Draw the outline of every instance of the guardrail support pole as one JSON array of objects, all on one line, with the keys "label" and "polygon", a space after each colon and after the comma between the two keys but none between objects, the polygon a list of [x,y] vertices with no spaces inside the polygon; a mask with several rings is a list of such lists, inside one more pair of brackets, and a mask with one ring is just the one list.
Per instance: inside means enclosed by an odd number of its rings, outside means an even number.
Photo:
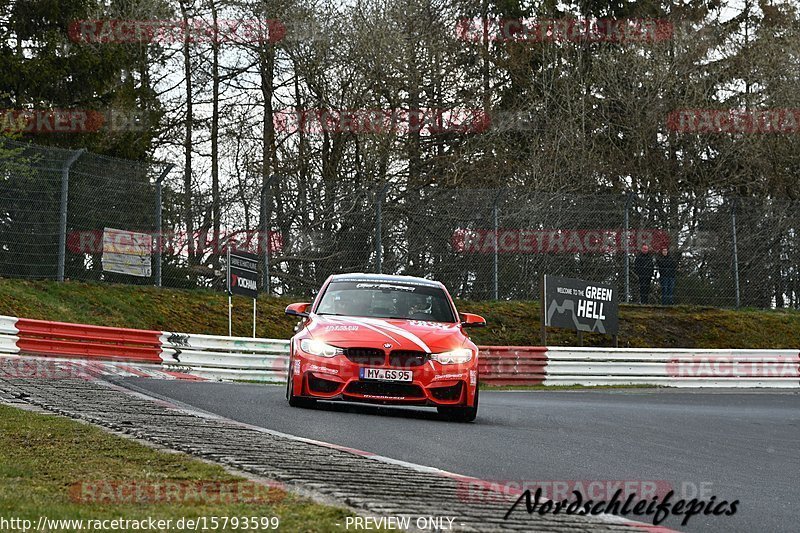
[{"label": "guardrail support pole", "polygon": [[65,163],[62,169],[59,228],[59,242],[57,272],[57,280],[63,283],[65,275],[65,260],[66,244],[67,224],[68,202],[69,171],[74,162],[87,150],[81,149],[72,153]]}]

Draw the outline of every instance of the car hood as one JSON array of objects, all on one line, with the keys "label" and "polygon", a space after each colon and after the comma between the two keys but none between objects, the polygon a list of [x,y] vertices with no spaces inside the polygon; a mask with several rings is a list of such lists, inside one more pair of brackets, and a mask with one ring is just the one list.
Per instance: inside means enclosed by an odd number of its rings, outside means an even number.
[{"label": "car hood", "polygon": [[371,347],[388,349],[385,344],[391,344],[390,350],[408,350],[438,353],[462,347],[468,338],[461,330],[460,324],[431,322],[411,320],[366,318],[364,317],[326,316],[312,315],[306,330],[312,338],[340,347]]}]

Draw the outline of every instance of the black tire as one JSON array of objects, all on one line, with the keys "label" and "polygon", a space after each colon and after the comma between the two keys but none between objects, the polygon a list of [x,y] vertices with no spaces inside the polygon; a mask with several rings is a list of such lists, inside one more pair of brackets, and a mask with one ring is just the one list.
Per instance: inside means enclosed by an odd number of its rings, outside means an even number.
[{"label": "black tire", "polygon": [[316,399],[310,398],[298,397],[293,394],[291,383],[292,383],[292,362],[290,358],[289,369],[287,375],[287,382],[286,397],[290,406],[304,408],[312,407],[316,404]]},{"label": "black tire", "polygon": [[476,386],[474,406],[443,406],[437,407],[438,413],[451,421],[467,423],[468,422],[473,422],[477,416],[479,400],[479,388]]}]

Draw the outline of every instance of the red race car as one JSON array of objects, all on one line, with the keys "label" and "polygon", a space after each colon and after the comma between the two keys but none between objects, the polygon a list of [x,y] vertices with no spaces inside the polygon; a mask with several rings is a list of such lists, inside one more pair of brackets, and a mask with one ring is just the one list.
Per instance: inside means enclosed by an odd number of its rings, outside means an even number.
[{"label": "red race car", "polygon": [[478,350],[465,331],[466,327],[486,325],[481,316],[465,313],[459,315],[450,296],[442,283],[414,277],[358,273],[334,275],[327,279],[314,303],[295,303],[286,307],[286,314],[302,317],[301,327],[290,343],[290,360],[287,384],[287,398],[291,406],[311,406],[318,400],[341,400],[383,404],[435,406],[441,414],[452,420],[469,422],[476,418],[478,406]]}]

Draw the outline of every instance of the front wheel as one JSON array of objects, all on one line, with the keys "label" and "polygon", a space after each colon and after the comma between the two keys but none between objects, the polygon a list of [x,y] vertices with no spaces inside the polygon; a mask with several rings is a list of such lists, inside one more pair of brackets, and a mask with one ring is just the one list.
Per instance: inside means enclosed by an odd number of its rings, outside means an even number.
[{"label": "front wheel", "polygon": [[457,422],[471,422],[475,420],[477,416],[479,399],[479,389],[476,384],[474,406],[441,406],[437,407],[437,412],[449,420]]},{"label": "front wheel", "polygon": [[292,379],[292,365],[290,359],[289,369],[287,375],[287,384],[286,397],[290,406],[295,407],[311,407],[315,405],[316,401],[315,399],[295,396],[293,392]]}]

